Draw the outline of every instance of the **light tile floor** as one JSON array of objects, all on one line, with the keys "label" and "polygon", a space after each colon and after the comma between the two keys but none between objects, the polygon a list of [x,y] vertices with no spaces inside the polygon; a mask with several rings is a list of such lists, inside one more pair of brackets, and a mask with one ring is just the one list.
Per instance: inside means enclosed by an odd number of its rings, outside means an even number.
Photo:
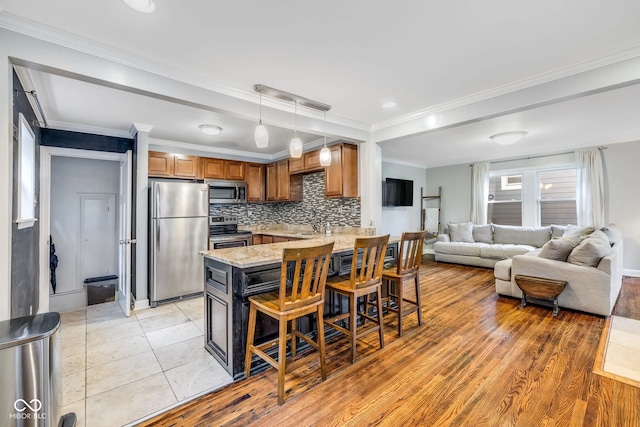
[{"label": "light tile floor", "polygon": [[204,316],[203,297],[166,304],[136,312],[127,319],[117,303],[107,303],[61,314],[62,369],[63,413],[76,412],[79,427],[123,426],[230,383],[232,379],[213,357],[204,348]]},{"label": "light tile floor", "polygon": [[604,371],[624,377],[635,381],[640,382],[640,320],[637,320],[615,316],[611,316],[611,326],[608,338],[608,343],[606,353],[604,359]]}]

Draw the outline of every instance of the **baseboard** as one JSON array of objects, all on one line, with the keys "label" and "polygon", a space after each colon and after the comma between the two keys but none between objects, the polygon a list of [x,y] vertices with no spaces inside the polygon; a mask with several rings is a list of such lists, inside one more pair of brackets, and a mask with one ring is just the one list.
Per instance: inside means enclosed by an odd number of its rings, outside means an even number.
[{"label": "baseboard", "polygon": [[145,309],[150,307],[148,298],[143,300],[136,300],[134,304],[134,310],[138,310]]},{"label": "baseboard", "polygon": [[623,269],[623,272],[622,272],[624,276],[636,277],[640,277],[640,270],[628,269]]}]

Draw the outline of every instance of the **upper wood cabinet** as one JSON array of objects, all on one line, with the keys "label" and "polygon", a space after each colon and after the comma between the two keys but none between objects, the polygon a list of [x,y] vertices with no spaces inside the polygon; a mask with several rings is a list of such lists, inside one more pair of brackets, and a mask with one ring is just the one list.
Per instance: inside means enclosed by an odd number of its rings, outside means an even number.
[{"label": "upper wood cabinet", "polygon": [[325,168],[325,196],[328,198],[351,197],[358,197],[358,154],[356,145],[342,143],[329,147],[331,152],[331,165]]},{"label": "upper wood cabinet", "polygon": [[158,152],[153,151],[149,151],[148,164],[148,175],[155,177],[173,177],[174,165],[174,155],[170,153]]},{"label": "upper wood cabinet", "polygon": [[283,160],[278,162],[267,165],[266,172],[266,201],[298,201],[302,200],[302,175],[294,175],[290,176],[289,171],[289,160]]},{"label": "upper wood cabinet", "polygon": [[238,180],[245,181],[245,163],[241,161],[226,160],[213,158],[201,158],[203,171],[203,175],[204,179]]},{"label": "upper wood cabinet", "polygon": [[225,163],[225,179],[234,180],[238,180],[245,181],[245,166],[246,166],[245,162],[240,161],[226,160]]},{"label": "upper wood cabinet", "polygon": [[225,160],[221,159],[209,158],[201,158],[203,167],[203,175],[204,179],[225,179]]},{"label": "upper wood cabinet", "polygon": [[198,157],[194,156],[168,153],[161,152],[149,151],[148,175],[152,177],[171,177],[195,179],[201,179],[202,175]]},{"label": "upper wood cabinet", "polygon": [[304,165],[305,170],[309,171],[316,170],[322,170],[323,168],[320,163],[320,150],[315,150],[304,154]]},{"label": "upper wood cabinet", "polygon": [[303,172],[305,169],[305,160],[304,155],[301,157],[296,159],[292,158],[289,159],[289,173],[293,174],[296,173]]},{"label": "upper wood cabinet", "polygon": [[261,202],[265,201],[265,180],[266,166],[262,164],[247,163],[245,169],[246,169],[247,193],[247,202]]}]

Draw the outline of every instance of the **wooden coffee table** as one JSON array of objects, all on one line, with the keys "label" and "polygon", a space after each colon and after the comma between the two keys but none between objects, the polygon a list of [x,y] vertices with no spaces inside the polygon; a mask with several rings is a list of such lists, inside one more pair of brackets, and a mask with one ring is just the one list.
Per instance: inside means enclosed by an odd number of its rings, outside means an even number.
[{"label": "wooden coffee table", "polygon": [[553,316],[557,316],[559,311],[558,304],[558,297],[564,289],[566,285],[566,281],[547,279],[521,275],[515,275],[515,281],[523,294],[520,307],[521,308],[525,307],[527,303],[527,297],[531,297],[538,300],[549,301],[553,302]]}]

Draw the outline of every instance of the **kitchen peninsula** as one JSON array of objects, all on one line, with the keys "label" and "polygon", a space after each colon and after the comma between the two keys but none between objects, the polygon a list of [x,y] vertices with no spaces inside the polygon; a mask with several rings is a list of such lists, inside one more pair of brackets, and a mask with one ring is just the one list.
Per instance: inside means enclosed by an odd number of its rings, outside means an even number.
[{"label": "kitchen peninsula", "polygon": [[[276,290],[279,286],[283,248],[314,246],[334,242],[334,246],[328,276],[344,275],[350,273],[355,239],[360,236],[353,234],[310,235],[303,233],[290,233],[291,237],[303,240],[258,245],[201,252],[204,257],[205,319],[206,332],[205,339],[205,347],[222,365],[235,380],[244,376],[244,360],[248,322],[249,304],[248,297],[255,295]],[[258,313],[256,343],[265,342],[277,336],[278,326],[275,321]],[[347,303],[340,296],[327,291],[325,295],[325,316],[333,316],[348,311]],[[315,319],[313,314],[298,320],[297,328],[305,333],[315,334]],[[393,262],[397,259],[399,238],[392,237],[389,242],[385,256],[385,263]],[[254,357],[253,371],[266,369],[269,365]],[[331,330],[327,329],[326,336],[332,336]]]}]

